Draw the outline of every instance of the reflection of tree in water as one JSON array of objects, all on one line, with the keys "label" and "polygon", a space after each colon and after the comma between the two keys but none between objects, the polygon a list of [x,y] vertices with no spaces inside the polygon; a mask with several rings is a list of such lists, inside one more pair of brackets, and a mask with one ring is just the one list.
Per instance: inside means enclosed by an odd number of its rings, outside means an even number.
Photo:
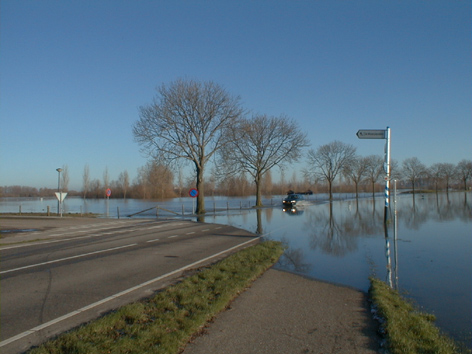
[{"label": "reflection of tree in water", "polygon": [[431,219],[439,222],[446,221],[452,221],[457,218],[464,222],[469,222],[472,220],[471,209],[470,192],[467,193],[461,192],[455,193],[446,193],[417,195],[415,203],[411,203],[407,198],[399,201],[398,216],[406,228],[411,229],[419,229],[421,225]]},{"label": "reflection of tree in water", "polygon": [[[375,202],[370,206],[366,202],[366,207],[362,209],[358,209],[358,204],[352,203],[337,203],[336,205],[342,208],[339,212],[333,213],[333,203],[328,203],[325,209],[321,207],[310,209],[305,226],[309,230],[310,236],[310,246],[313,250],[319,248],[325,253],[336,256],[341,257],[357,249],[358,245],[358,238],[381,233],[383,229],[383,218],[380,212],[375,209]],[[347,205],[349,210],[344,210]]]},{"label": "reflection of tree in water", "polygon": [[290,270],[301,273],[309,273],[311,266],[310,264],[304,262],[304,255],[303,250],[299,248],[295,249],[288,247],[288,242],[285,237],[281,240],[287,248],[278,261],[278,265],[284,269]]}]

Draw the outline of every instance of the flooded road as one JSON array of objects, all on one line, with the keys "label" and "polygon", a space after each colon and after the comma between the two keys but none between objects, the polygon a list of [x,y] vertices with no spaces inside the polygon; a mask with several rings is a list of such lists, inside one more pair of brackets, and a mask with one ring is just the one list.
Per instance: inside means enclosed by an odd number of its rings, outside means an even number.
[{"label": "flooded road", "polygon": [[[288,248],[276,267],[303,274],[307,276],[367,291],[369,286],[368,276],[375,276],[391,284],[406,296],[412,299],[423,309],[436,315],[438,327],[471,348],[472,308],[472,193],[456,192],[447,194],[399,195],[396,202],[397,217],[395,223],[393,203],[387,230],[384,226],[384,206],[382,197],[375,198],[349,199],[349,195],[337,196],[346,199],[329,203],[320,195],[308,197],[309,203],[296,209],[282,210],[282,196],[264,200],[265,208],[256,210],[250,208],[254,203],[254,198],[230,198],[222,197],[206,198],[207,215],[203,218],[206,222],[232,225],[285,243]],[[91,212],[116,217],[119,212],[121,217],[157,206],[190,218],[194,200],[190,198],[181,198],[164,201],[116,200],[85,200],[71,198],[64,203],[65,212]],[[17,212],[19,202],[24,212],[45,211],[47,204],[54,211],[54,200],[1,200],[0,212]],[[156,217],[156,209],[151,209],[134,217]],[[182,217],[159,209],[159,217]]]}]

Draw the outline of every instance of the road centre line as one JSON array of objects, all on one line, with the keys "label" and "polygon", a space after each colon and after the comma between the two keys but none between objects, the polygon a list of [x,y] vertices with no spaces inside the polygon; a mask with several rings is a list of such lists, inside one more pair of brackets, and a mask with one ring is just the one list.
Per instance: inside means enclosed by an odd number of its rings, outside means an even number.
[{"label": "road centre line", "polygon": [[174,238],[179,236],[177,235],[173,235],[171,236],[167,237],[169,238]]},{"label": "road centre line", "polygon": [[73,256],[46,262],[35,264],[18,268],[8,270],[4,271],[0,271],[0,274],[4,274],[12,272],[31,268],[44,265],[49,264],[55,263],[67,260],[74,259],[87,256],[111,251],[130,247],[138,245],[135,243],[123,246],[116,247],[108,249],[92,252],[84,254]]},{"label": "road centre line", "polygon": [[154,239],[152,240],[145,241],[148,243],[159,241],[159,239]]},{"label": "road centre line", "polygon": [[188,232],[190,233],[186,233],[186,235],[194,234],[196,232]]},{"label": "road centre line", "polygon": [[225,253],[244,246],[250,243],[260,239],[260,236],[238,245],[232,247],[210,256],[168,273],[150,280],[128,289],[79,309],[40,325],[10,338],[0,342],[0,348],[23,338],[34,333],[44,329],[69,318],[105,303],[125,295],[139,289],[171,276],[178,273],[194,267],[199,264],[221,255]]}]

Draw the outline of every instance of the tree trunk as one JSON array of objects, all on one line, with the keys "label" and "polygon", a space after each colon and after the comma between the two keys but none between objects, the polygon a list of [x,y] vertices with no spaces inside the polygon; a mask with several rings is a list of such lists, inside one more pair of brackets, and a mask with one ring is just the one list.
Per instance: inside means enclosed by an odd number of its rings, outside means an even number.
[{"label": "tree trunk", "polygon": [[261,181],[262,179],[260,174],[258,173],[255,178],[256,190],[256,207],[262,207],[261,189]]},{"label": "tree trunk", "polygon": [[196,188],[198,192],[197,201],[196,214],[203,214],[206,212],[205,210],[204,191],[203,168],[196,166],[196,173],[197,177],[196,184]]},{"label": "tree trunk", "polygon": [[328,180],[329,194],[329,200],[331,201],[333,200],[332,193],[332,182],[329,178]]}]

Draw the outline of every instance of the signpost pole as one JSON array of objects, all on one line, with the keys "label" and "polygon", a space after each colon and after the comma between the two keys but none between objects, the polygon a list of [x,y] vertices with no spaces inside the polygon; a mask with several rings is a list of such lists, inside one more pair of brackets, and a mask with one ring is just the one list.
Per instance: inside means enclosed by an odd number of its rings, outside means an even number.
[{"label": "signpost pole", "polygon": [[388,217],[389,199],[390,175],[390,129],[388,126],[385,130],[359,130],[356,134],[359,139],[385,139],[385,160],[384,164],[385,178],[385,207],[384,222],[387,222]]},{"label": "signpost pole", "polygon": [[109,188],[107,188],[106,193],[107,200],[106,201],[106,216],[109,217],[109,198],[111,195],[111,189]]},{"label": "signpost pole", "polygon": [[385,145],[385,171],[386,175],[385,180],[385,205],[384,222],[386,223],[388,219],[389,199],[390,177],[390,129],[391,128],[387,127],[385,137],[386,140]]}]

